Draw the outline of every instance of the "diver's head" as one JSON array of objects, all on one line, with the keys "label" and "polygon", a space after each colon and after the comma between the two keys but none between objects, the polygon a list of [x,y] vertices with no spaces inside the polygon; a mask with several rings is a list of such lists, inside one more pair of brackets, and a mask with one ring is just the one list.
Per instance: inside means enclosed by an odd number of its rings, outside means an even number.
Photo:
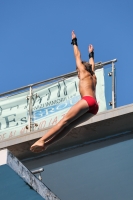
[{"label": "diver's head", "polygon": [[[92,70],[92,66],[89,62],[83,61],[82,62],[83,66],[84,64],[85,70],[87,70],[92,76],[94,73]],[[76,69],[78,74],[78,78],[80,79],[80,72],[77,66],[76,65]]]},{"label": "diver's head", "polygon": [[92,66],[89,62],[83,61],[82,60],[82,64],[86,67],[85,68],[92,76],[94,73],[92,70]]}]

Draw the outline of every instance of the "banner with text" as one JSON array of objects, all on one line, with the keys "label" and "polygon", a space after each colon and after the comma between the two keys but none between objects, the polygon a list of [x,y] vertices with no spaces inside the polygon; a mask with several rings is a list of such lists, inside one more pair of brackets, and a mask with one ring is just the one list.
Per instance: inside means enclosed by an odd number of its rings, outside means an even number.
[{"label": "banner with text", "polygon": [[[32,122],[37,124],[38,126],[35,127],[34,130],[37,130],[49,127],[55,125],[77,101],[81,99],[78,87],[79,81],[77,76],[72,77],[64,79],[54,83],[49,84],[33,89],[32,106]],[[29,91],[9,97],[0,99],[0,142],[6,139],[10,139],[17,136],[28,133],[26,126],[28,123],[29,113],[28,115],[29,105],[29,101],[27,97],[29,95]],[[96,70],[97,82],[97,86],[96,93],[97,99],[99,106],[99,113],[106,110],[105,88],[104,77],[104,69],[100,69]]]}]

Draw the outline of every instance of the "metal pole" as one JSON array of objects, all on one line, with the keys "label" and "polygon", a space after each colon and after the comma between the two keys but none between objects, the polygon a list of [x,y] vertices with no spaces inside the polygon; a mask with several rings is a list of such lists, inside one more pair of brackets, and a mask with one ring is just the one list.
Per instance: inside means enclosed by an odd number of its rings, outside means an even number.
[{"label": "metal pole", "polygon": [[115,107],[115,70],[114,66],[115,66],[114,62],[112,62],[112,109],[116,108]]},{"label": "metal pole", "polygon": [[38,178],[39,178],[40,181],[42,181],[41,172],[45,171],[44,170],[44,168],[40,168],[40,169],[30,171],[34,174],[39,174]]},{"label": "metal pole", "polygon": [[32,88],[30,87],[29,101],[29,122],[28,125],[29,123],[28,127],[30,133],[32,130]]}]

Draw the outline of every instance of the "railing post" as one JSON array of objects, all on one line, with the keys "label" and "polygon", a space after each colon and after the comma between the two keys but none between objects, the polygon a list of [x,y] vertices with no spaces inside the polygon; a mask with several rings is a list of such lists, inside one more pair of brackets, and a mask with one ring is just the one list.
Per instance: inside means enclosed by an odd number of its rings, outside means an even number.
[{"label": "railing post", "polygon": [[116,108],[115,107],[115,65],[113,61],[112,63],[112,109]]},{"label": "railing post", "polygon": [[28,126],[29,132],[33,131],[32,130],[32,88],[30,87],[29,101],[29,119],[28,123],[29,121]]}]

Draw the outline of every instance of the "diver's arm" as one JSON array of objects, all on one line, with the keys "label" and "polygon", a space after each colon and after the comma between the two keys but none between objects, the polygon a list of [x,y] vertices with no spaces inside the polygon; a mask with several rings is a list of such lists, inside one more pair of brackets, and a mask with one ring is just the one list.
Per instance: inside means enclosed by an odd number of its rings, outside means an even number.
[{"label": "diver's arm", "polygon": [[95,69],[94,56],[94,49],[93,45],[89,45],[88,49],[89,53],[89,62],[92,66],[92,70],[94,73]]},{"label": "diver's arm", "polygon": [[81,54],[78,48],[77,43],[77,39],[75,34],[73,30],[72,33],[72,43],[70,43],[74,45],[73,46],[74,54],[76,62],[76,67],[80,70],[84,69],[84,67],[82,63],[81,56]]}]

